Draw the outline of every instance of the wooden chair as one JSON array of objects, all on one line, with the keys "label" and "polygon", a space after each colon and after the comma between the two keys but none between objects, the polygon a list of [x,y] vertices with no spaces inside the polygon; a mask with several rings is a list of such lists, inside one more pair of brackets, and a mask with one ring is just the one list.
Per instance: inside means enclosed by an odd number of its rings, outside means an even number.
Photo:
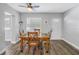
[{"label": "wooden chair", "polygon": [[28,32],[29,41],[28,42],[28,55],[32,46],[33,47],[35,48],[32,50],[34,55],[36,48],[37,50],[39,45],[38,32]]},{"label": "wooden chair", "polygon": [[20,43],[21,41],[20,46],[21,52],[23,52],[23,46],[27,45],[26,44],[26,40],[27,42],[26,38],[23,37],[26,36],[26,32],[25,34],[23,30],[22,32],[19,32],[20,35],[19,39],[20,37]]},{"label": "wooden chair", "polygon": [[50,50],[49,50],[51,47],[50,41],[52,32],[51,30],[49,33],[48,31],[48,37],[50,38],[45,38],[46,40],[44,44],[44,45],[46,49],[46,53],[50,53]]}]

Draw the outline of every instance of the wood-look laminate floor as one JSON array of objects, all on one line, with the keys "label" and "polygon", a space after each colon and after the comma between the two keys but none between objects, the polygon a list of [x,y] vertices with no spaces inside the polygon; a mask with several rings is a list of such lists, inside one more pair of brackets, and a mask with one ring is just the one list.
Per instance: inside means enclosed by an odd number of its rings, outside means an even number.
[{"label": "wood-look laminate floor", "polygon": [[[50,53],[46,53],[48,54],[44,53],[45,51],[45,49],[42,50],[43,54],[46,55],[79,55],[79,50],[76,49],[70,45],[66,42],[62,40],[52,40],[51,43]],[[20,52],[19,43],[14,45],[12,44],[10,47],[6,48],[5,55],[28,55],[28,54],[27,51],[28,53],[27,47],[26,45],[23,51],[24,52]],[[35,54],[38,55],[40,55],[40,50],[36,50]],[[30,55],[32,55],[32,51],[30,49]]]}]

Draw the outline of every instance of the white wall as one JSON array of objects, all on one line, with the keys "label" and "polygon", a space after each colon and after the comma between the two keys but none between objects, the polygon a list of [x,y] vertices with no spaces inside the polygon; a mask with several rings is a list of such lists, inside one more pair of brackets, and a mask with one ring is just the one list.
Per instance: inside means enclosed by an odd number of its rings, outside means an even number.
[{"label": "white wall", "polygon": [[[52,37],[54,37],[51,39],[61,39],[62,35],[62,31],[61,33],[62,29],[61,27],[62,27],[61,23],[62,25],[61,21],[63,20],[63,14],[59,13],[38,13],[34,14],[36,13],[30,14],[26,14],[22,13],[21,16],[21,20],[23,20],[24,26],[23,24],[24,28],[23,26],[24,30],[26,30],[26,23],[27,17],[32,17],[36,18],[34,17],[38,18],[36,17],[40,18],[40,16],[43,22],[42,25],[42,32],[45,33],[51,30],[50,29],[54,30],[53,31]],[[49,22],[46,24],[45,21]]]},{"label": "white wall", "polygon": [[64,32],[63,30],[64,34],[64,39],[69,42],[71,43],[78,48],[79,48],[79,6],[77,7],[76,7],[72,9],[71,9],[64,14],[64,22],[63,26],[64,24],[64,30],[63,28]]},{"label": "white wall", "polygon": [[[6,46],[4,45],[5,43],[5,35],[4,26],[4,22],[5,16],[4,12],[8,12],[15,16],[16,16],[17,19],[12,19],[15,20],[19,20],[19,13],[17,12],[6,4],[2,3],[0,3],[0,49],[2,49]],[[15,25],[14,25],[14,30],[16,30],[17,32],[16,25]],[[14,41],[16,41],[15,38]],[[15,24],[15,21],[14,23]],[[1,48],[1,46],[2,46],[2,47]]]}]

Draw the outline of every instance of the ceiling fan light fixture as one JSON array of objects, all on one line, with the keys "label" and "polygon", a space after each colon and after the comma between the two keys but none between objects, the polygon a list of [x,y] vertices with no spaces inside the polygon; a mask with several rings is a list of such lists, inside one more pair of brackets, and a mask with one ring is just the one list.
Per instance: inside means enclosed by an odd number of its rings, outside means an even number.
[{"label": "ceiling fan light fixture", "polygon": [[32,12],[32,8],[27,8],[29,12]]}]

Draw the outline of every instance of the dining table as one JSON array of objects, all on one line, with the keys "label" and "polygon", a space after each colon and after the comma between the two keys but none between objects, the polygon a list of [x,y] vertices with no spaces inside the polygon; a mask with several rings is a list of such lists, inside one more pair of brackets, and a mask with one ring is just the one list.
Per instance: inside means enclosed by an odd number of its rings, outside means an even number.
[{"label": "dining table", "polygon": [[[30,37],[31,38],[33,37],[23,36],[18,37],[20,38],[20,49],[22,53],[23,51],[23,49],[24,41],[28,41]],[[35,37],[38,38],[39,41],[45,41],[49,42],[49,36],[44,36],[40,35],[42,36]],[[41,44],[41,43],[40,42],[40,44]]]}]

